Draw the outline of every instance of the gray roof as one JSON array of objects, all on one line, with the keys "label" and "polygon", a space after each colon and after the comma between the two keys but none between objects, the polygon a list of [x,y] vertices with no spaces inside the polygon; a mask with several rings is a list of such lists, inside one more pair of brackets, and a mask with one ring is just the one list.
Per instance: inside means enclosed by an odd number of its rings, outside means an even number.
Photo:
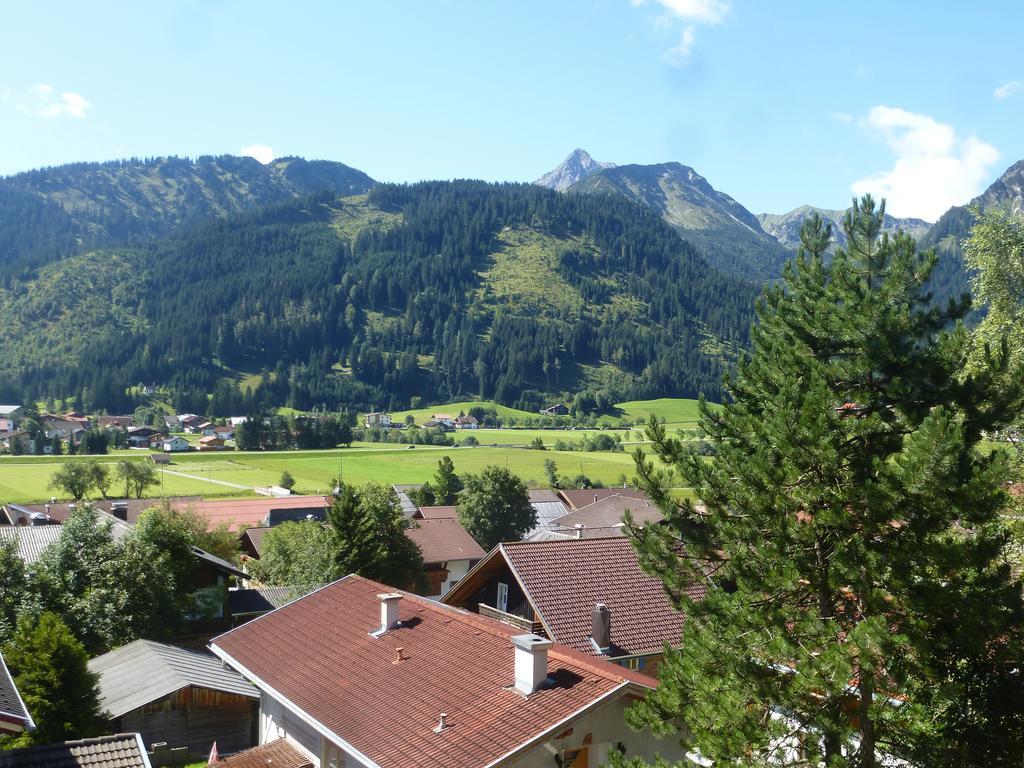
[{"label": "gray roof", "polygon": [[21,727],[34,727],[34,724],[18,691],[11,675],[1,654],[0,657],[0,716],[5,719],[12,718],[21,722]]},{"label": "gray roof", "polygon": [[0,416],[6,416],[20,409],[23,406],[17,405],[0,405]]},{"label": "gray roof", "polygon": [[24,748],[0,752],[0,768],[152,768],[139,733],[106,736]]},{"label": "gray roof", "polygon": [[530,502],[537,515],[537,525],[523,538],[529,538],[541,531],[547,530],[553,527],[553,521],[566,515],[571,510],[560,500],[539,500],[544,498],[538,493],[536,498],[531,498]]},{"label": "gray roof", "polygon": [[139,640],[90,660],[89,669],[100,676],[101,705],[114,719],[188,686],[193,686],[255,698],[259,697],[259,691],[238,673],[225,667],[219,659],[208,653],[185,649],[145,640]]},{"label": "gray roof", "polygon": [[422,486],[415,484],[397,484],[393,486],[398,496],[403,514],[407,517],[411,518],[418,511],[418,507],[413,502],[408,494],[408,490],[417,490]]},{"label": "gray roof", "polygon": [[250,614],[265,613],[280,607],[309,593],[314,587],[272,586],[268,587],[229,590],[228,599],[230,611],[233,616]]},{"label": "gray roof", "polygon": [[61,530],[61,525],[49,525],[27,526],[0,526],[0,539],[16,542],[18,556],[24,563],[29,564],[36,562],[42,554],[43,550],[59,538]]}]

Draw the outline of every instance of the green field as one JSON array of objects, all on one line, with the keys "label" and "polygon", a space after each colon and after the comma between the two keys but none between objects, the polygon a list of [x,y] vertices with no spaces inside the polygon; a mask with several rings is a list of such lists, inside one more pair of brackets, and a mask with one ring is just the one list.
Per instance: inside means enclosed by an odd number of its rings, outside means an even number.
[{"label": "green field", "polygon": [[652,413],[669,424],[679,426],[695,426],[699,418],[698,401],[692,399],[670,398],[634,401],[618,403],[608,415],[614,417],[623,418],[632,423],[638,417],[646,419]]},{"label": "green field", "polygon": [[[661,398],[657,399],[630,401],[619,403],[599,417],[599,423],[615,426],[624,419],[630,425],[638,418],[646,418],[652,413],[669,424],[685,427],[695,425],[698,419],[698,401],[693,399],[673,398]],[[493,409],[501,416],[513,416],[519,419],[530,418],[539,418],[540,414],[514,409],[488,401],[463,401],[391,413],[393,422],[400,425],[410,414],[419,425],[436,413],[457,416],[461,412],[468,413],[470,408],[479,406],[489,409]]]},{"label": "green field", "polygon": [[[624,475],[630,479],[634,473],[633,459],[628,452],[574,452],[538,451],[515,448],[384,447],[368,445],[356,448],[322,451],[298,451],[255,453],[194,453],[175,456],[174,463],[162,475],[163,485],[150,489],[148,495],[252,496],[251,487],[275,484],[286,469],[296,478],[296,493],[313,493],[327,491],[333,478],[341,474],[346,482],[360,484],[371,481],[391,483],[420,483],[431,479],[441,456],[450,455],[459,473],[478,472],[488,465],[506,466],[531,485],[545,486],[544,461],[550,458],[556,462],[560,474],[572,476],[583,473],[606,484],[614,484]],[[55,493],[47,487],[51,477],[62,462],[82,460],[86,457],[0,457],[0,502],[27,502],[48,500]],[[98,457],[113,468],[116,457]],[[120,493],[116,483],[111,489],[112,496]],[[222,483],[246,486],[237,488]],[[138,461],[146,455],[137,453]]]},{"label": "green field", "polygon": [[411,410],[391,412],[392,421],[396,424],[402,424],[407,416],[411,415],[417,424],[421,424],[431,418],[432,414],[445,414],[455,417],[461,412],[468,413],[469,409],[475,407],[483,407],[488,410],[493,409],[502,417],[512,416],[518,419],[529,418],[538,418],[539,414],[519,410],[488,401],[463,401],[440,405],[432,406]]}]

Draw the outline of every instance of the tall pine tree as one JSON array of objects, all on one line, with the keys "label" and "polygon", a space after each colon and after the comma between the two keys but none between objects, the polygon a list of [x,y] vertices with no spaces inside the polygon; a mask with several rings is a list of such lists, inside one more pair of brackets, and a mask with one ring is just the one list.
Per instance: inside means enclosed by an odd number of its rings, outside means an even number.
[{"label": "tall pine tree", "polygon": [[[1024,744],[1024,699],[1021,692],[1021,585],[1011,575],[1004,554],[1008,536],[1000,520],[1006,461],[980,444],[983,434],[1021,407],[1020,373],[1007,388],[1004,353],[970,377],[963,375],[970,339],[960,323],[968,302],[932,305],[925,286],[936,261],[933,253],[918,254],[912,237],[881,234],[884,209],[867,197],[856,203],[843,224],[850,244],[825,261],[832,232],[816,217],[803,226],[801,248],[780,285],[767,288],[759,302],[752,350],[726,384],[732,399],[720,413],[702,405],[701,426],[718,457],[713,462],[691,455],[653,419],[648,429],[656,455],[686,478],[703,504],[675,504],[664,489],[663,475],[638,452],[638,473],[666,512],[666,525],[631,529],[644,566],[661,580],[687,618],[681,640],[659,669],[660,688],[629,712],[632,724],[679,736],[718,765],[810,765],[874,767],[886,753],[931,766],[1019,764]],[[709,577],[717,585],[701,603],[686,599],[685,584]]]}]

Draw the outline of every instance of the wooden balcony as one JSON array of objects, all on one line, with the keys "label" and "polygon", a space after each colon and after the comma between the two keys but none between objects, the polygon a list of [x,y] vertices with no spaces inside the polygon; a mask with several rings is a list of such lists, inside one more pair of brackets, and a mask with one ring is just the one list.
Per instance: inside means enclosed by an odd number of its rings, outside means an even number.
[{"label": "wooden balcony", "polygon": [[496,609],[483,603],[479,603],[478,606],[480,615],[497,620],[515,627],[527,633],[540,634],[544,633],[543,625],[539,622],[528,619]]}]

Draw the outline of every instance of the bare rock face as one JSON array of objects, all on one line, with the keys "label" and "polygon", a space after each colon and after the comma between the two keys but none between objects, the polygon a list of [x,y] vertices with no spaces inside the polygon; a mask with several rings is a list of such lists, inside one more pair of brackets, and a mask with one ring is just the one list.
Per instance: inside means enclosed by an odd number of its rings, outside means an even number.
[{"label": "bare rock face", "polygon": [[535,184],[562,192],[597,171],[617,167],[614,163],[595,161],[589,153],[582,149],[577,148],[558,166],[535,181]]}]

